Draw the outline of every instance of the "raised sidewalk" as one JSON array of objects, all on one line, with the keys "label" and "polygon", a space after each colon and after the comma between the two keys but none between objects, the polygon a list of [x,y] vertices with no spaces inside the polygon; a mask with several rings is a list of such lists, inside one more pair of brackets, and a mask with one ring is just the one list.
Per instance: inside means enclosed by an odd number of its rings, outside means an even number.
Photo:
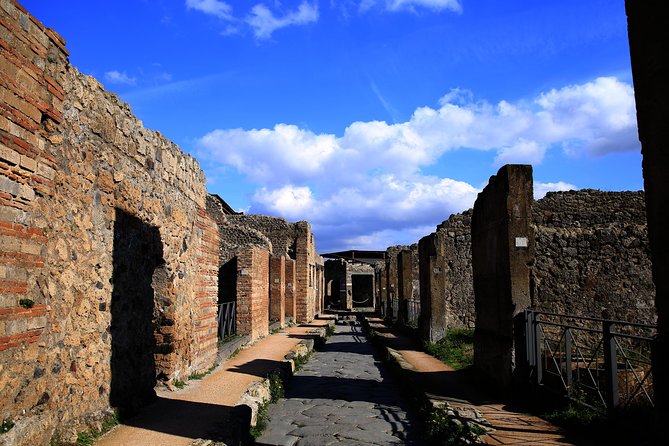
[{"label": "raised sidewalk", "polygon": [[417,350],[411,338],[393,330],[381,319],[370,317],[367,321],[369,328],[376,333],[378,344],[385,349],[389,357],[396,365],[402,377],[410,382],[410,387],[436,406],[442,406],[461,422],[474,422],[484,427],[489,431],[479,439],[488,445],[555,445],[566,446],[575,444],[562,429],[540,418],[523,412],[501,401],[491,398],[478,388],[474,388],[461,371],[456,371],[446,364],[424,352]]},{"label": "raised sidewalk", "polygon": [[309,323],[287,328],[278,333],[266,337],[240,351],[237,355],[221,364],[210,374],[200,380],[191,380],[185,388],[176,391],[160,390],[156,401],[142,409],[139,414],[113,429],[96,442],[96,446],[186,446],[194,444],[206,445],[213,441],[228,442],[238,444],[240,438],[247,434],[252,411],[245,403],[252,403],[262,398],[261,384],[269,374],[275,371],[284,371],[291,367],[289,358],[296,353],[304,353],[313,347],[313,342],[324,335],[325,327],[334,323],[334,319],[324,316]]}]

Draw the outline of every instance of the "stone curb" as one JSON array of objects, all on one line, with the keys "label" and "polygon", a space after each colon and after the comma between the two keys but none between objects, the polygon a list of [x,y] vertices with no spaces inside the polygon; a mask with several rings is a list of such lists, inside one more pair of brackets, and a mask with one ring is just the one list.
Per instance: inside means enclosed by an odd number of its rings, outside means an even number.
[{"label": "stone curb", "polygon": [[[250,384],[236,403],[233,412],[233,418],[232,422],[236,424],[233,445],[250,443],[249,432],[250,428],[256,425],[259,407],[271,400],[270,387],[270,379],[266,378],[260,381]],[[267,374],[279,373],[284,382],[295,373],[295,362],[296,358],[307,355],[313,350],[314,346],[325,341],[327,327],[334,325],[335,321],[331,320],[323,327],[306,332],[314,338],[302,340],[289,350],[280,366]],[[189,446],[226,446],[225,443],[202,439],[196,439]]]},{"label": "stone curb", "polygon": [[[486,433],[494,430],[490,425],[474,407],[466,402],[459,402],[438,397],[429,393],[425,392],[412,376],[416,371],[415,367],[410,363],[397,351],[387,346],[382,336],[370,336],[370,341],[381,351],[383,360],[390,365],[391,369],[395,373],[404,381],[410,383],[406,388],[418,401],[426,404],[429,409],[440,409],[444,411],[449,422],[455,425],[467,425],[471,427],[476,426],[484,430]],[[368,333],[374,332],[374,328],[365,317],[362,317],[362,324]],[[480,438],[486,434],[476,435],[478,443],[483,443]]]}]

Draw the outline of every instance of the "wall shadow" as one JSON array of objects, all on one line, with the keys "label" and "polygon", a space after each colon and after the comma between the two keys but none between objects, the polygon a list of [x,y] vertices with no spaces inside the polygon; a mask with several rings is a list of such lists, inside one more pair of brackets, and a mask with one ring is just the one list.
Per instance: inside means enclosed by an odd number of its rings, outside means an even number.
[{"label": "wall shadow", "polygon": [[132,416],[140,407],[155,399],[156,367],[154,355],[156,348],[154,315],[155,301],[153,284],[155,269],[164,264],[162,244],[158,229],[145,223],[120,209],[116,209],[116,218],[114,226],[113,261],[111,310],[111,368],[110,405],[118,409],[122,417]]},{"label": "wall shadow", "polygon": [[244,405],[234,407],[205,403],[169,399],[159,397],[134,417],[124,420],[122,424],[148,430],[194,439],[201,439],[210,440],[227,444],[238,444],[240,439],[248,440],[248,428],[251,417],[251,409]]}]

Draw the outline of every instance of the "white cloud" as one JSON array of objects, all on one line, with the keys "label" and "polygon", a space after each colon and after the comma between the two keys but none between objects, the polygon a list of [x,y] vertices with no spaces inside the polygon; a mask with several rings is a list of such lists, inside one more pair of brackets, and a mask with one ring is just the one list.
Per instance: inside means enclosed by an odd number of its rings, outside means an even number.
[{"label": "white cloud", "polygon": [[111,71],[107,71],[104,75],[105,80],[111,83],[116,84],[135,85],[137,80],[135,77],[130,77],[124,72],[120,72],[116,70]]},{"label": "white cloud", "polygon": [[[288,124],[277,124],[273,129],[239,129],[215,130],[198,140],[197,158],[212,170],[223,165],[231,166],[260,187],[253,198],[252,211],[280,215],[292,220],[307,219],[341,244],[344,239],[369,236],[373,232],[402,231],[443,221],[450,213],[461,211],[473,205],[478,189],[464,182],[421,174],[423,169],[434,164],[447,152],[458,150],[490,151],[496,155],[494,164],[513,163],[540,164],[548,150],[562,149],[571,156],[599,156],[623,150],[638,150],[633,92],[630,86],[614,78],[599,78],[591,82],[552,90],[527,103],[500,102],[496,104],[473,100],[473,95],[457,90],[443,97],[438,108],[424,107],[416,109],[408,121],[392,124],[382,121],[353,122],[340,135],[320,134]],[[549,190],[573,189],[573,184],[561,183],[537,183],[536,192],[540,196]]]},{"label": "white cloud", "polygon": [[386,6],[389,10],[396,10],[422,8],[438,11],[445,10],[450,10],[456,12],[462,12],[462,7],[459,0],[385,0]]},{"label": "white cloud", "polygon": [[273,32],[282,28],[295,25],[303,25],[315,22],[319,19],[318,8],[316,4],[313,5],[304,0],[295,11],[289,12],[282,16],[276,16],[268,7],[263,4],[257,4],[252,9],[246,20],[253,30],[255,37],[259,39],[266,39],[270,38]]},{"label": "white cloud", "polygon": [[218,0],[186,0],[186,5],[187,9],[193,9],[216,17],[225,20],[233,20],[232,12],[232,8],[228,3]]},{"label": "white cloud", "polygon": [[461,13],[462,11],[462,6],[460,0],[360,0],[358,8],[360,12],[365,12],[371,9],[378,4],[387,10],[392,11],[416,11],[422,9],[437,11],[449,10],[454,12]]},{"label": "white cloud", "polygon": [[576,190],[578,189],[575,185],[560,181],[558,182],[550,182],[546,183],[538,182],[534,182],[534,190],[533,192],[535,201],[544,197],[548,192],[557,191],[563,191]]}]

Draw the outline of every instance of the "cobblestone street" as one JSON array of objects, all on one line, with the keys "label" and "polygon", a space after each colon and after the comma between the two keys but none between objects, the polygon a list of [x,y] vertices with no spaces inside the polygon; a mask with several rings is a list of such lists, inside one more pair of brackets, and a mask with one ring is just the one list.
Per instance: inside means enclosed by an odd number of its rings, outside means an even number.
[{"label": "cobblestone street", "polygon": [[336,326],[336,333],[330,337],[326,345],[314,354],[304,368],[297,373],[287,385],[285,397],[268,409],[269,423],[262,436],[256,440],[259,445],[326,445],[335,444],[358,445],[422,444],[416,439],[417,423],[408,406],[408,402],[401,392],[401,384],[396,382],[384,365],[375,357],[372,345],[368,342],[359,325],[352,322]]}]

